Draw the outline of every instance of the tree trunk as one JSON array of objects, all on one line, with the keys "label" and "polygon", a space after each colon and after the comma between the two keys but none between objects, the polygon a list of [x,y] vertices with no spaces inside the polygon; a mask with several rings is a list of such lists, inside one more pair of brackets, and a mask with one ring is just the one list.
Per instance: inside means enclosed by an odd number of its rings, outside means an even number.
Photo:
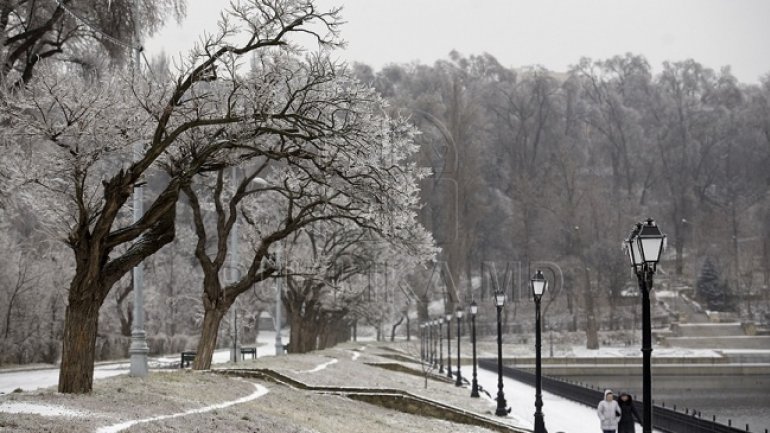
[{"label": "tree trunk", "polygon": [[[332,329],[332,325],[327,317],[323,317],[319,312],[319,316],[316,321],[315,331],[314,346],[316,347],[307,350],[310,351],[315,349],[319,350],[323,350],[332,345],[329,344],[330,338],[330,333],[334,331]],[[309,345],[313,343],[308,342]]]},{"label": "tree trunk", "polygon": [[306,314],[305,320],[302,323],[302,328],[301,341],[303,353],[306,353],[317,349],[320,335],[323,327],[317,312],[311,312]]},{"label": "tree trunk", "polygon": [[227,310],[213,309],[207,309],[204,314],[204,317],[201,334],[197,348],[196,356],[193,365],[193,369],[198,370],[205,370],[210,369],[213,353],[216,348],[219,327],[222,319]]},{"label": "tree trunk", "polygon": [[406,316],[401,316],[397,322],[392,325],[390,340],[392,343],[395,339],[395,334],[398,327],[404,320]]},{"label": "tree trunk", "polygon": [[[318,336],[319,324],[312,323],[311,319],[302,316],[298,310],[290,309],[289,313],[291,320],[290,339],[288,347],[289,353],[305,353],[316,349],[316,341]],[[314,316],[306,311],[306,316]]]},{"label": "tree trunk", "polygon": [[116,301],[116,308],[120,323],[120,331],[122,336],[131,337],[132,333],[133,307],[130,302],[124,312],[123,303],[127,298],[129,294],[133,293],[133,276],[132,278],[132,282],[120,289]]},{"label": "tree trunk", "polygon": [[294,311],[291,309],[287,309],[290,317],[290,337],[288,345],[288,353],[301,353],[300,349],[301,327],[302,320],[298,311]]},{"label": "tree trunk", "polygon": [[59,378],[58,391],[62,393],[74,393],[79,394],[88,393],[92,390],[95,349],[95,344],[98,326],[99,309],[100,303],[96,303],[89,299],[74,299],[70,296],[69,304],[66,311],[60,372]]}]

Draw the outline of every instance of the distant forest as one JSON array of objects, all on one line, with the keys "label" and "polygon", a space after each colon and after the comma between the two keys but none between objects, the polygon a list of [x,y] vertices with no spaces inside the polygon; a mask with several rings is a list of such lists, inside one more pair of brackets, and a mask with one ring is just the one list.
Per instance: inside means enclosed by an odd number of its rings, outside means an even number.
[{"label": "distant forest", "polygon": [[565,73],[535,67],[516,69],[503,66],[490,54],[465,56],[453,51],[447,59],[431,64],[393,64],[376,71],[364,64],[354,65],[357,75],[389,98],[391,110],[409,116],[420,129],[421,165],[431,167],[434,175],[423,184],[423,223],[433,232],[460,294],[481,289],[467,284],[482,273],[483,262],[496,262],[499,275],[506,262],[515,262],[523,275],[513,280],[527,283],[534,262],[554,262],[564,274],[564,293],[569,302],[612,304],[636,284],[620,244],[636,222],[652,216],[667,236],[667,249],[656,280],[657,288],[693,289],[702,270],[718,273],[721,295],[734,299],[720,304],[744,316],[767,322],[770,269],[770,171],[770,73],[757,84],[741,84],[726,67],[717,72],[693,60],[665,62],[657,75],[644,57],[627,53],[605,60],[581,59]]}]

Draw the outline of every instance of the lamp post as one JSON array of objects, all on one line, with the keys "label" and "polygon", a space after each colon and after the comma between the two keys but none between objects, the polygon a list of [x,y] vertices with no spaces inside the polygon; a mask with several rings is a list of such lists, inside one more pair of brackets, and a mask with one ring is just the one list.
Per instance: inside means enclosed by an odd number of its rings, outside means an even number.
[{"label": "lamp post", "polygon": [[451,333],[452,313],[446,314],[447,330],[447,377],[452,378],[453,376],[451,364]]},{"label": "lamp post", "polygon": [[432,323],[432,330],[431,334],[432,342],[432,363],[434,368],[438,367],[437,346],[437,340],[436,336],[441,334],[437,334],[438,321],[434,319],[431,323]]},{"label": "lamp post", "polygon": [[463,311],[462,307],[458,307],[456,311],[457,331],[457,367],[456,380],[455,385],[459,387],[463,385],[462,381],[461,370],[461,352],[460,348],[461,340],[461,320],[463,316]]},{"label": "lamp post", "polygon": [[[229,280],[228,284],[234,284],[239,280],[238,263],[239,259],[238,250],[239,246],[238,233],[238,220],[236,219],[231,227],[229,243]],[[237,310],[237,297],[232,306],[232,335],[233,339],[231,351],[231,362],[238,363],[238,337]],[[238,188],[238,172],[236,166],[231,166],[231,179],[233,194]]]},{"label": "lamp post", "polygon": [[478,392],[477,371],[476,348],[476,330],[475,323],[477,311],[478,307],[475,301],[472,301],[470,305],[471,320],[472,330],[472,340],[473,362],[473,368],[471,392],[471,397],[476,398],[480,397]]},{"label": "lamp post", "polygon": [[279,356],[284,354],[284,346],[282,342],[281,329],[282,329],[281,318],[282,298],[281,300],[282,290],[282,264],[283,260],[282,255],[283,253],[282,242],[278,242],[276,254],[276,262],[275,264],[278,271],[278,278],[276,281],[275,315],[275,321],[274,326],[276,335],[274,344],[276,355]]},{"label": "lamp post", "polygon": [[551,358],[553,358],[554,354],[553,349],[553,327],[552,325],[548,327],[549,333],[549,343],[550,347],[549,356]]},{"label": "lamp post", "polygon": [[437,338],[439,346],[438,355],[439,353],[439,373],[444,373],[443,364],[443,335],[442,337],[443,329],[443,317],[439,317],[437,320],[438,326],[438,331]]},{"label": "lamp post", "polygon": [[497,314],[497,335],[498,357],[498,386],[496,416],[506,416],[509,412],[506,406],[507,406],[503,391],[502,370],[502,337],[501,314],[505,299],[504,291],[497,291],[494,296]]},{"label": "lamp post", "polygon": [[649,218],[645,223],[637,223],[624,243],[627,252],[638,281],[639,287],[642,294],[642,338],[643,370],[643,433],[652,433],[652,422],[651,357],[652,349],[650,299],[649,295],[653,285],[653,277],[664,246],[665,236],[657,226],[653,219]]},{"label": "lamp post", "polygon": [[536,335],[536,386],[535,405],[536,411],[534,415],[534,433],[547,433],[544,423],[542,408],[543,404],[542,399],[541,344],[541,311],[540,304],[542,296],[547,289],[547,281],[539,269],[531,280],[531,287],[536,309],[535,321]]},{"label": "lamp post", "polygon": [[424,358],[426,362],[432,363],[431,356],[431,351],[430,330],[430,322],[426,322],[423,324],[424,342]]},{"label": "lamp post", "polygon": [[426,345],[427,343],[426,352],[426,360],[432,368],[433,365],[433,350],[432,333],[433,333],[432,329],[433,325],[431,320],[425,323],[426,331]]},{"label": "lamp post", "polygon": [[[143,262],[139,262],[132,270],[133,300],[133,320],[131,334],[131,343],[129,348],[130,360],[129,376],[134,377],[146,377],[149,371],[148,360],[149,347],[147,343],[144,325],[144,269]],[[143,186],[135,183],[133,191],[133,223],[138,223],[144,214],[143,205]],[[142,45],[140,20],[134,19],[134,44],[138,48],[134,50],[134,64],[135,72],[141,73],[141,59]],[[140,161],[144,154],[142,141],[138,141],[133,144],[132,152],[134,161]],[[138,17],[139,1],[132,1],[132,17]]]},{"label": "lamp post", "polygon": [[420,323],[418,327],[419,327],[420,337],[420,359],[421,363],[424,362],[425,358],[424,353],[425,355],[424,327],[422,323]]}]

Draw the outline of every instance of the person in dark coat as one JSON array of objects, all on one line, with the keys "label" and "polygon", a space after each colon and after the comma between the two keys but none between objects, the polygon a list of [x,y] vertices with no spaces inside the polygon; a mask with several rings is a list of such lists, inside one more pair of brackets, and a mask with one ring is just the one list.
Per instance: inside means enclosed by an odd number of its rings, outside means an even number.
[{"label": "person in dark coat", "polygon": [[636,410],[630,395],[626,393],[621,393],[618,400],[618,404],[621,411],[621,415],[618,427],[618,433],[635,433],[634,420],[635,420],[641,424],[641,418]]}]

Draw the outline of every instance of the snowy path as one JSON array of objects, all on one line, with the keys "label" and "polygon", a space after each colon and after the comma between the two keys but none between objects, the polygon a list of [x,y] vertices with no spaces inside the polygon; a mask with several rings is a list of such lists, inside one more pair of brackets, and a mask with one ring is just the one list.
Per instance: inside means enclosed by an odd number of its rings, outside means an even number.
[{"label": "snowy path", "polygon": [[312,369],[300,371],[302,373],[315,373],[325,369],[325,368],[338,362],[336,358],[326,362],[318,365]]},{"label": "snowy path", "polygon": [[96,433],[116,433],[128,428],[136,424],[152,422],[167,419],[175,418],[189,415],[203,413],[232,406],[254,400],[267,394],[268,389],[258,384],[253,384],[256,389],[254,393],[239,399],[218,404],[190,410],[176,414],[164,415],[148,418],[128,421],[108,426],[102,427],[96,430]]},{"label": "snowy path", "polygon": [[[4,372],[0,369],[0,395],[10,393],[18,388],[27,391],[54,386],[58,384],[59,368],[47,368],[43,369]],[[122,362],[110,364],[97,365],[94,370],[94,380],[128,373],[131,364],[127,362]],[[263,350],[257,350],[257,357],[274,355],[274,350],[271,350],[275,341],[275,332],[269,331],[263,331],[259,333],[258,342]],[[212,364],[227,363],[230,358],[229,348],[215,351],[212,360]],[[159,364],[169,364],[180,360],[180,355],[170,355],[155,359],[150,359],[150,367]],[[286,336],[287,332],[283,332],[281,336]]]},{"label": "snowy path", "polygon": [[[46,369],[19,371],[4,373],[0,372],[0,393],[7,394],[18,388],[20,388],[26,391],[58,385],[59,372],[59,368]],[[98,366],[94,369],[94,378],[98,379],[127,373],[130,366],[128,362],[127,363],[114,364]]]},{"label": "snowy path", "polygon": [[[595,433],[600,430],[599,422],[595,408],[571,401],[547,392],[543,392],[543,411],[546,426],[549,432],[582,433]],[[509,378],[504,377],[503,382],[505,398],[508,405],[512,409],[510,414],[514,419],[521,420],[521,425],[526,428],[533,428],[535,388]],[[478,382],[492,397],[492,405],[496,404],[495,398],[497,391],[497,373],[488,370],[478,369]],[[642,433],[642,428],[637,423],[635,432]],[[657,429],[652,431],[660,433]]]}]

